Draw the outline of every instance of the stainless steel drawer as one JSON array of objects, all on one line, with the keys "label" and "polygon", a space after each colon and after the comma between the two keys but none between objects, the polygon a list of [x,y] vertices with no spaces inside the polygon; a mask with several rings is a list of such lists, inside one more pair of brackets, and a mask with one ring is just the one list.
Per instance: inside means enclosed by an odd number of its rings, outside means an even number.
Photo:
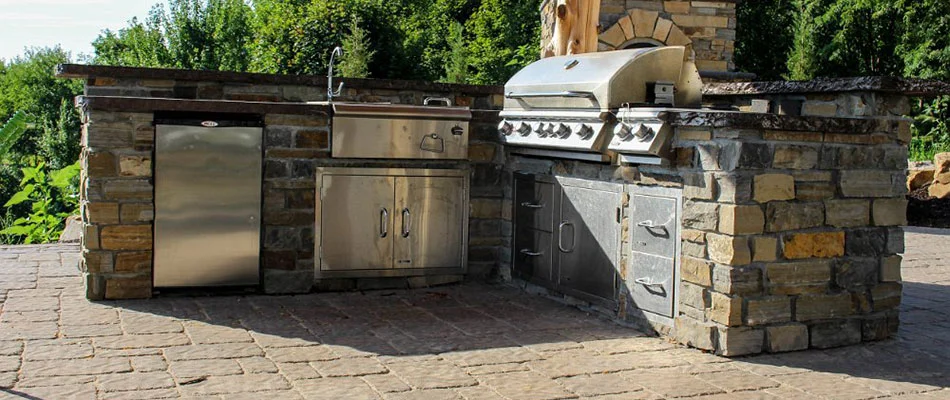
[{"label": "stainless steel drawer", "polygon": [[553,286],[553,270],[552,233],[529,229],[520,229],[515,233],[514,270],[518,277],[548,286]]},{"label": "stainless steel drawer", "polygon": [[674,258],[676,250],[677,234],[676,229],[677,223],[676,216],[677,202],[675,198],[650,196],[637,194],[631,197],[631,206],[633,210],[630,219],[632,234],[632,251]]},{"label": "stainless steel drawer", "polygon": [[672,317],[674,304],[674,259],[637,252],[633,252],[632,257],[632,278],[628,278],[627,285],[632,297],[633,305],[638,309],[655,313],[668,317]]},{"label": "stainless steel drawer", "polygon": [[536,181],[530,175],[516,175],[516,182],[515,209],[517,226],[542,230],[548,232],[554,232],[554,214],[555,184],[551,183]]}]

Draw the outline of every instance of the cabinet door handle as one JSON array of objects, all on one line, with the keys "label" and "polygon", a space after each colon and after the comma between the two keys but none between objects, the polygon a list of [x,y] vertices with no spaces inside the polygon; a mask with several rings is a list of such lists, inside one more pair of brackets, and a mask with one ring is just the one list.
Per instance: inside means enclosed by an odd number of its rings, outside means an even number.
[{"label": "cabinet door handle", "polygon": [[404,208],[402,212],[402,237],[407,238],[410,236],[411,224],[411,213],[408,208]]},{"label": "cabinet door handle", "polygon": [[636,280],[635,278],[635,283],[648,287],[661,287],[663,286],[663,282],[656,282],[649,280],[645,278],[637,278]]},{"label": "cabinet door handle", "polygon": [[543,203],[522,202],[521,205],[522,207],[536,209],[540,209],[544,207]]},{"label": "cabinet door handle", "polygon": [[379,232],[381,238],[386,238],[388,235],[388,231],[389,211],[385,208],[380,209],[380,234]]},{"label": "cabinet door handle", "polygon": [[[558,247],[560,251],[566,253],[570,253],[574,251],[576,244],[576,230],[573,223],[568,221],[563,221],[558,228]],[[565,226],[570,226],[572,229],[572,245],[570,249],[566,249],[563,245],[563,231]]]},{"label": "cabinet door handle", "polygon": [[521,254],[532,257],[538,257],[543,255],[543,253],[539,252],[534,252],[529,249],[523,249],[519,251]]}]

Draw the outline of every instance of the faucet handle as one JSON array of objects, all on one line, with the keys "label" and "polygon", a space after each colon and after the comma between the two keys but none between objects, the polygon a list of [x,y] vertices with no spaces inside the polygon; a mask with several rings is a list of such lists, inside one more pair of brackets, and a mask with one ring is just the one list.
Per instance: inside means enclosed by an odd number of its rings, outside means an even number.
[{"label": "faucet handle", "polygon": [[335,91],[332,89],[332,87],[328,89],[333,98],[341,95],[342,90],[344,86],[344,82],[341,82],[338,87]]}]

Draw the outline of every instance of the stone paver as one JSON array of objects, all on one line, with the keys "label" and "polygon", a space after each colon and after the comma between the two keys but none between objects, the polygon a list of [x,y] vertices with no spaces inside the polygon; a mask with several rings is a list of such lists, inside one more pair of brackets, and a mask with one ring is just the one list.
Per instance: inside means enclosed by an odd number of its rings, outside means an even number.
[{"label": "stone paver", "polygon": [[190,398],[262,399],[558,399],[562,398],[629,399],[693,398],[698,399],[950,399],[950,230],[907,229],[903,271],[904,289],[901,329],[896,339],[845,348],[727,359],[678,346],[512,287],[470,284],[425,290],[279,296],[177,297],[138,301],[86,302],[75,265],[78,247],[62,245],[0,247],[0,397],[102,399]]}]

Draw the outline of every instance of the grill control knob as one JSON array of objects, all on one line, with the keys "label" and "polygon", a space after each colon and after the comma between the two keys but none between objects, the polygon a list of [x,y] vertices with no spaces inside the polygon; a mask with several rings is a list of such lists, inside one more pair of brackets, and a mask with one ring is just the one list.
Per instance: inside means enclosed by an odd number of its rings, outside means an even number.
[{"label": "grill control knob", "polygon": [[622,140],[629,140],[633,137],[632,127],[625,123],[618,123],[614,130],[615,137],[616,136]]},{"label": "grill control knob", "polygon": [[530,125],[529,124],[525,122],[521,122],[516,130],[520,135],[525,136],[526,136],[531,133],[532,129]]},{"label": "grill control knob", "polygon": [[541,122],[542,123],[537,123],[534,127],[533,131],[540,137],[544,137],[545,135],[545,123]]},{"label": "grill control knob", "polygon": [[558,124],[556,129],[554,133],[559,137],[561,138],[565,138],[569,137],[572,131],[570,127],[563,123],[559,123],[561,124]]},{"label": "grill control knob", "polygon": [[507,136],[511,135],[513,132],[513,125],[506,120],[504,120],[499,124],[498,129],[499,131],[502,135]]},{"label": "grill control knob", "polygon": [[580,124],[575,133],[579,136],[585,139],[589,138],[594,132],[593,128],[590,125],[586,124]]},{"label": "grill control knob", "polygon": [[638,123],[634,127],[633,134],[636,138],[641,141],[645,141],[654,135],[653,129],[643,124]]},{"label": "grill control knob", "polygon": [[542,137],[546,137],[554,135],[554,131],[555,127],[553,123],[549,123],[549,124],[542,123]]}]

